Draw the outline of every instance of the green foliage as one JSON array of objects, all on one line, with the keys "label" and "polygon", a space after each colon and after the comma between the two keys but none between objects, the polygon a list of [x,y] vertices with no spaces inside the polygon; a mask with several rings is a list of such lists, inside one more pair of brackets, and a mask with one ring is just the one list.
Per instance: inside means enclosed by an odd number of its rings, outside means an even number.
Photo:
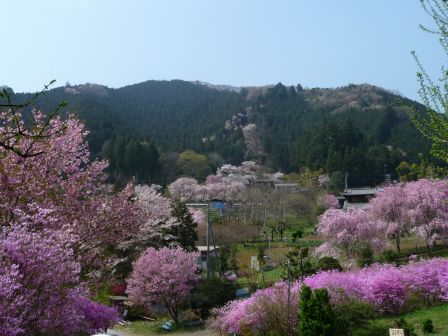
[{"label": "green foliage", "polygon": [[195,288],[192,293],[191,300],[191,305],[193,309],[199,309],[201,314],[202,319],[206,319],[209,315],[211,309],[215,307],[219,307],[224,305],[229,301],[235,299],[236,285],[229,281],[224,280],[217,278],[215,278],[208,281],[205,281]]},{"label": "green foliage", "polygon": [[338,260],[332,257],[327,256],[320,258],[318,261],[318,266],[321,271],[336,270],[342,271],[342,267],[339,261],[339,260]]},{"label": "green foliage", "polygon": [[169,233],[176,237],[177,237],[177,241],[181,247],[188,251],[192,251],[196,249],[195,243],[198,239],[196,228],[197,226],[192,217],[185,204],[181,202],[176,202],[172,204],[172,216],[177,219],[180,225],[174,225]]},{"label": "green foliage", "polygon": [[434,333],[434,329],[433,322],[431,319],[427,319],[423,321],[422,325],[422,329],[424,333],[425,334],[429,334]]},{"label": "green foliage", "polygon": [[299,229],[292,233],[292,241],[295,242],[299,239],[303,237],[303,231]]},{"label": "green foliage", "polygon": [[344,189],[344,180],[345,176],[343,172],[340,171],[330,172],[330,190],[332,193],[336,193]]},{"label": "green foliage", "polygon": [[404,330],[405,336],[417,336],[417,335],[413,326],[409,323],[402,317],[399,319],[394,321],[394,326],[395,328],[399,328]]},{"label": "green foliage", "polygon": [[234,270],[234,271],[238,270],[238,265],[237,254],[238,250],[237,245],[233,245],[229,248],[224,246],[220,248],[220,260],[221,270],[223,271]]},{"label": "green foliage", "polygon": [[[315,273],[316,268],[312,261],[312,258],[309,257],[309,251],[308,247],[297,247],[291,251],[286,254],[287,262],[282,263],[282,272],[283,278],[288,279],[303,279],[304,276],[309,275]],[[288,262],[289,264],[289,275],[288,272]]]},{"label": "green foliage", "polygon": [[371,246],[365,246],[358,251],[356,260],[357,264],[359,267],[370,266],[374,261],[374,252]]},{"label": "green foliage", "polygon": [[308,286],[302,286],[300,293],[299,310],[299,328],[301,336],[313,336],[320,335],[318,336],[340,335],[337,329],[337,321],[335,313],[329,301],[328,293],[326,289],[317,289],[313,292]]},{"label": "green foliage", "polygon": [[385,262],[392,263],[398,261],[399,257],[399,254],[393,250],[388,249],[388,250],[383,251],[378,258],[380,262]]},{"label": "green foliage", "polygon": [[[439,83],[433,81],[425,70],[414,50],[412,53],[419,69],[417,76],[420,88],[419,93],[426,109],[418,109],[414,107],[410,112],[411,119],[420,132],[432,141],[432,146],[431,153],[436,157],[448,163],[448,120],[446,115],[448,103],[448,74],[445,69],[442,69],[442,75],[439,80]],[[448,12],[448,3],[443,0],[420,0],[422,7],[432,20],[436,27],[429,27],[421,26],[422,30],[437,36],[437,37],[445,55],[448,56],[448,22],[447,18]]]},{"label": "green foliage", "polygon": [[191,150],[186,150],[180,154],[177,163],[180,168],[185,175],[190,176],[196,178],[200,180],[204,180],[207,175],[211,173],[209,164],[207,156],[195,152]]},{"label": "green foliage", "polygon": [[323,172],[322,168],[314,171],[307,167],[303,167],[300,172],[298,178],[297,182],[300,186],[310,188],[319,186],[318,178]]},{"label": "green foliage", "polygon": [[[367,137],[350,119],[344,122],[340,121],[325,121],[321,124],[302,133],[297,142],[296,165],[310,167],[311,170],[317,170],[323,168],[333,179],[330,185],[331,190],[339,190],[343,187],[344,179],[342,172],[348,172],[351,179],[351,186],[355,183],[362,185],[377,184],[384,174],[384,165],[395,167],[403,160],[404,156],[403,152],[399,150],[402,144],[388,147],[381,144],[377,139]],[[412,154],[414,160],[417,160],[417,152]],[[364,178],[359,181],[354,179]],[[365,173],[369,170],[369,174]]]},{"label": "green foliage", "polygon": [[407,162],[402,160],[396,169],[396,171],[399,177],[400,181],[401,182],[416,181],[418,177],[418,169],[416,164],[411,165]]},{"label": "green foliage", "polygon": [[142,316],[147,316],[148,314],[148,312],[146,308],[140,305],[137,305],[136,304],[132,305],[126,306],[127,311],[128,309],[128,315],[127,313],[126,319],[133,321],[133,320],[137,320],[141,319]]},{"label": "green foliage", "polygon": [[402,161],[396,169],[398,175],[401,182],[415,181],[415,180],[423,178],[438,178],[448,175],[445,167],[437,166],[433,163],[428,162],[421,154],[420,156],[420,164],[410,164],[406,161]]},{"label": "green foliage", "polygon": [[[34,105],[44,111],[50,111],[61,100],[67,101],[69,111],[78,115],[86,124],[90,132],[88,139],[91,152],[95,156],[102,156],[110,160],[111,181],[122,183],[134,176],[138,183],[154,183],[166,185],[182,173],[203,177],[207,170],[214,169],[222,162],[237,164],[253,156],[272,168],[288,173],[306,167],[312,172],[327,171],[332,179],[329,187],[335,191],[343,187],[343,175],[346,170],[352,176],[383,175],[384,163],[394,168],[402,161],[415,162],[419,152],[427,152],[430,144],[413,128],[396,96],[382,89],[367,85],[356,85],[335,89],[321,89],[301,90],[280,84],[255,94],[249,90],[244,90],[240,93],[212,88],[184,81],[169,81],[150,81],[117,89],[91,84],[56,88],[37,98]],[[206,163],[197,170],[182,162],[181,168],[177,165],[179,153],[190,150],[206,157]],[[250,123],[256,124],[261,152],[251,153],[254,149],[246,147],[246,140],[242,128]],[[29,100],[33,94],[16,94],[13,99],[20,102]],[[305,173],[300,178],[305,186],[310,186],[310,178]],[[311,185],[316,186],[316,176],[311,176]],[[415,102],[405,101],[407,105],[418,106]]]},{"label": "green foliage", "polygon": [[358,328],[362,328],[367,326],[370,320],[376,317],[376,314],[373,306],[370,304],[360,300],[347,298],[342,302],[338,303],[334,308],[335,313],[337,317],[337,321],[338,329],[343,335],[353,335],[354,330]]}]

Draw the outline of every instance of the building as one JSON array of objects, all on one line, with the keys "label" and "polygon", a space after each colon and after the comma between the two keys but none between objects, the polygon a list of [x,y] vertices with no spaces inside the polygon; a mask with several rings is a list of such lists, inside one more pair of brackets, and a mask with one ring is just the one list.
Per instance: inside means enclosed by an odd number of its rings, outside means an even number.
[{"label": "building", "polygon": [[[207,268],[207,246],[196,246],[197,250],[200,252],[200,256],[197,262],[200,268],[201,272],[206,272]],[[215,268],[217,267],[217,263],[220,261],[216,260],[220,257],[219,246],[210,246],[209,249],[209,254],[211,265],[211,269],[216,272]]]},{"label": "building", "polygon": [[363,208],[368,205],[368,201],[378,193],[384,190],[383,188],[377,188],[365,187],[363,188],[351,188],[345,189],[342,195],[344,198],[342,209],[346,210],[350,208]]}]

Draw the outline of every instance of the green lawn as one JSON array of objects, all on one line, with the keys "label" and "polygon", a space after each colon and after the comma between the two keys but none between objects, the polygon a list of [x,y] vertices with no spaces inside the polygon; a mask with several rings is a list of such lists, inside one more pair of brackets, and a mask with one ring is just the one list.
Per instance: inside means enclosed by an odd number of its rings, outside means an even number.
[{"label": "green lawn", "polygon": [[[424,309],[420,309],[400,315],[413,326],[417,335],[423,335],[422,326],[423,321],[427,319],[432,319],[435,330],[434,336],[438,335],[443,336],[448,335],[448,304],[445,304],[437,306],[431,307]],[[372,336],[389,335],[388,329],[393,326],[393,322],[399,318],[395,317],[391,317],[389,318],[383,318],[372,321],[367,328],[361,330],[357,330],[354,335],[359,336]]]}]

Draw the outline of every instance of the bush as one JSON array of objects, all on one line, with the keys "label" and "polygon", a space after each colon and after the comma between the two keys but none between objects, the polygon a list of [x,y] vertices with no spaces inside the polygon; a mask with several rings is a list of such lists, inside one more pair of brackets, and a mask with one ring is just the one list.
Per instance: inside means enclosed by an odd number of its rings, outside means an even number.
[{"label": "bush", "polygon": [[367,246],[359,250],[358,255],[356,261],[358,266],[360,267],[369,266],[373,264],[374,258],[373,259],[374,255],[373,249],[369,246]]},{"label": "bush", "polygon": [[362,301],[358,299],[348,298],[340,303],[334,306],[334,310],[337,317],[337,321],[338,329],[342,335],[352,335],[355,329],[362,328],[368,325],[370,320],[376,317],[376,314],[373,305]]},{"label": "bush", "polygon": [[230,281],[224,280],[218,278],[216,279],[212,279],[208,281],[205,281],[195,288],[192,293],[191,300],[191,305],[193,309],[200,309],[201,319],[206,319],[209,315],[211,308],[222,306],[235,298],[236,285]]},{"label": "bush", "polygon": [[417,336],[417,334],[415,332],[414,327],[410,324],[402,317],[398,320],[394,321],[394,327],[403,329],[404,331],[405,336]]},{"label": "bush", "polygon": [[393,250],[384,250],[379,257],[379,261],[382,262],[386,262],[391,263],[396,262],[399,258],[399,257],[398,253]]},{"label": "bush", "polygon": [[134,321],[132,320],[137,320],[141,319],[142,316],[146,317],[151,315],[147,308],[146,308],[141,305],[136,305],[128,306],[128,304],[125,308],[127,311],[126,319],[129,320]]},{"label": "bush", "polygon": [[295,231],[292,235],[292,241],[294,242],[303,237],[303,232],[302,230],[299,230]]},{"label": "bush", "polygon": [[342,267],[339,261],[340,260],[338,260],[332,257],[326,256],[319,259],[318,262],[319,269],[322,271],[337,270],[342,271]]},{"label": "bush", "polygon": [[428,319],[427,319],[423,321],[422,329],[423,329],[424,334],[429,334],[434,333],[434,328],[432,320]]}]

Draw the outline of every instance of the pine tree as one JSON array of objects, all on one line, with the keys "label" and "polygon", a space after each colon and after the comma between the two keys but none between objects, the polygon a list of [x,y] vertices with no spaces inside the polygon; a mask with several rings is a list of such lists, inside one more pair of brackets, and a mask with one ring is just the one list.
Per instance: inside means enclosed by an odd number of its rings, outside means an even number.
[{"label": "pine tree", "polygon": [[299,315],[299,328],[302,336],[324,336],[337,335],[336,320],[335,314],[330,304],[327,289],[317,289],[313,292],[309,286],[302,286],[300,294]]},{"label": "pine tree", "polygon": [[176,218],[179,224],[174,226],[173,227],[170,233],[175,236],[177,241],[181,247],[188,251],[192,251],[196,250],[195,243],[198,239],[196,228],[197,226],[192,217],[185,204],[181,202],[176,202],[172,204],[172,217]]}]

